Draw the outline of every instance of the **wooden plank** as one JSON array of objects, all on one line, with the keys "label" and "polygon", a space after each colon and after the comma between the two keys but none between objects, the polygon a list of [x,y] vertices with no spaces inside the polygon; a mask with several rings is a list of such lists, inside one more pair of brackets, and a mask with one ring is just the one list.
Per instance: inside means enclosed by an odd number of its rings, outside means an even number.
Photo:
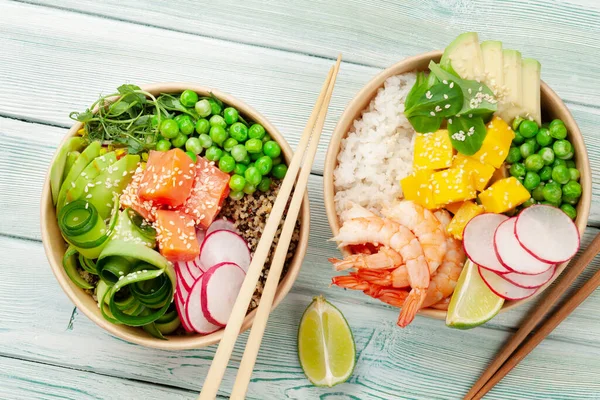
[{"label": "wooden plank", "polygon": [[[456,398],[465,392],[510,333],[504,330],[481,328],[465,331],[444,328],[442,322],[426,318],[418,318],[406,330],[395,326],[397,309],[366,301],[361,293],[331,289],[324,293],[346,316],[356,338],[358,360],[356,369],[349,383],[330,389],[313,388],[305,378],[296,360],[296,339],[297,325],[312,296],[322,293],[326,289],[328,273],[316,258],[308,257],[294,290],[271,316],[250,388],[249,398],[312,398],[322,395],[344,394],[354,398],[391,398],[395,397],[439,399]],[[0,259],[3,278],[0,282],[0,355],[40,362],[125,378],[198,390],[211,362],[216,346],[190,351],[170,352],[144,348],[113,338],[79,313],[72,315],[72,306],[55,281],[47,265],[40,243],[0,237],[0,252],[12,257]],[[600,294],[594,294],[568,321],[587,334],[575,343],[572,332],[564,331],[554,334],[534,351],[488,398],[521,399],[523,388],[527,388],[528,398],[539,399],[577,396],[588,398],[599,390],[597,376],[600,371],[600,334],[597,329],[600,303]],[[231,387],[237,363],[241,357],[246,335],[242,336],[236,347],[221,393],[226,396]],[[546,379],[554,365],[561,365],[561,374],[553,374],[551,379]],[[113,391],[116,395],[123,393],[118,388]]]},{"label": "wooden plank", "polygon": [[515,48],[522,51],[524,56],[537,58],[543,65],[543,78],[569,101],[599,104],[599,95],[595,89],[600,83],[600,67],[593,62],[600,46],[594,38],[600,33],[600,4],[589,0],[537,0],[524,3],[518,0],[498,2],[493,0],[473,1],[444,1],[426,2],[417,0],[396,2],[382,1],[327,1],[303,0],[291,2],[269,2],[254,0],[241,2],[230,0],[202,4],[200,11],[195,2],[187,0],[148,3],[142,0],[96,2],[92,0],[34,0],[34,2],[90,14],[199,35],[330,58],[341,51],[347,61],[384,68],[405,57],[434,49],[444,48],[455,36],[466,31],[478,31],[482,40],[502,40],[507,48]]},{"label": "wooden plank", "polygon": [[0,398],[13,400],[48,399],[70,399],[74,400],[95,399],[157,399],[161,398],[178,399],[192,399],[193,393],[185,390],[112,377],[98,374],[4,357],[0,357]]}]

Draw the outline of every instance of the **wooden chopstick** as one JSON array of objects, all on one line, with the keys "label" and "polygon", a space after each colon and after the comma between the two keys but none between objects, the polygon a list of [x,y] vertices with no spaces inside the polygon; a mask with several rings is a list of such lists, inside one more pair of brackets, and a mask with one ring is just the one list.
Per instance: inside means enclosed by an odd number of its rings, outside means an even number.
[{"label": "wooden chopstick", "polygon": [[279,283],[279,279],[285,262],[290,241],[293,234],[297,218],[311,171],[311,167],[316,153],[328,109],[328,105],[332,94],[340,64],[341,57],[338,57],[325,99],[325,103],[321,110],[316,124],[308,151],[305,158],[287,214],[278,245],[275,252],[261,297],[259,305],[244,352],[230,398],[235,399],[243,399],[246,393],[270,313],[274,297]]},{"label": "wooden chopstick", "polygon": [[523,359],[579,305],[600,285],[600,271],[596,272],[577,292],[546,321],[540,326],[534,334],[527,340],[528,335],[533,331],[546,314],[557,302],[563,294],[600,251],[600,232],[574,263],[566,269],[564,274],[560,280],[555,286],[548,289],[548,294],[536,306],[534,311],[512,337],[463,399],[480,399],[515,366]]},{"label": "wooden chopstick", "polygon": [[[205,379],[199,399],[204,400],[216,398],[217,393],[243,322],[250,302],[272,243],[298,174],[301,162],[317,121],[323,114],[320,109],[328,106],[331,93],[332,84],[335,80],[341,58],[340,54],[335,67],[330,68],[328,77],[323,86],[316,104],[309,119],[294,155],[289,165],[286,176],[283,181],[269,217],[265,226],[260,240],[235,303],[221,340],[208,373]],[[311,164],[302,166],[310,171],[314,155],[309,153],[306,158],[311,160]],[[305,189],[296,191],[301,199],[304,195]],[[311,150],[316,151],[316,146],[311,146]],[[279,241],[279,245],[283,245],[283,241]]]}]

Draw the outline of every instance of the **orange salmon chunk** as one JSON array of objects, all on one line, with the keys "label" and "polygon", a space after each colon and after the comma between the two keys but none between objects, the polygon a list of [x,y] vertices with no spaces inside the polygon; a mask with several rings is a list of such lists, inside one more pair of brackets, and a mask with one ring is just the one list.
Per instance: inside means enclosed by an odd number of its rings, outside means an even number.
[{"label": "orange salmon chunk", "polygon": [[157,239],[159,246],[160,253],[166,258],[171,261],[191,261],[199,255],[200,250],[196,235],[195,225],[193,219],[189,216],[177,210],[156,210],[156,221],[154,226],[157,231]]}]

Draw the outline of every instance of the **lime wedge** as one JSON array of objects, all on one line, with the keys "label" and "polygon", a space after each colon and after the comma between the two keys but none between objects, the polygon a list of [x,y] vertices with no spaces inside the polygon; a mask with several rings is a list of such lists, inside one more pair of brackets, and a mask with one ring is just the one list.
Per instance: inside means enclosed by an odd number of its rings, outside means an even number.
[{"label": "lime wedge", "polygon": [[449,305],[446,321],[447,326],[460,329],[469,329],[480,325],[488,321],[496,315],[503,306],[504,300],[491,291],[480,276],[477,265],[467,260],[458,281]]},{"label": "lime wedge", "polygon": [[342,313],[322,296],[317,296],[305,311],[300,322],[298,334],[298,354],[300,363],[307,378],[316,386],[326,386],[330,387],[346,381],[351,375],[354,369],[356,352],[353,336],[350,328]]}]

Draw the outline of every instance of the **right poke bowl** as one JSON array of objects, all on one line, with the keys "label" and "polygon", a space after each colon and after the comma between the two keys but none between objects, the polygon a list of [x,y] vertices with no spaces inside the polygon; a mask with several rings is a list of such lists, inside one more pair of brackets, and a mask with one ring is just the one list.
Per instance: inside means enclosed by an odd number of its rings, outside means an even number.
[{"label": "right poke bowl", "polygon": [[328,149],[324,174],[324,197],[329,224],[343,257],[329,259],[337,273],[331,283],[336,286],[361,291],[368,296],[401,308],[397,324],[405,328],[417,313],[446,321],[449,327],[468,329],[485,323],[497,314],[527,302],[540,293],[558,277],[578,250],[587,222],[591,201],[591,170],[582,134],[567,107],[556,93],[541,80],[541,65],[537,60],[523,57],[519,51],[506,49],[497,41],[480,42],[476,32],[460,34],[444,51],[434,51],[405,59],[379,73],[351,100],[337,124]]}]

